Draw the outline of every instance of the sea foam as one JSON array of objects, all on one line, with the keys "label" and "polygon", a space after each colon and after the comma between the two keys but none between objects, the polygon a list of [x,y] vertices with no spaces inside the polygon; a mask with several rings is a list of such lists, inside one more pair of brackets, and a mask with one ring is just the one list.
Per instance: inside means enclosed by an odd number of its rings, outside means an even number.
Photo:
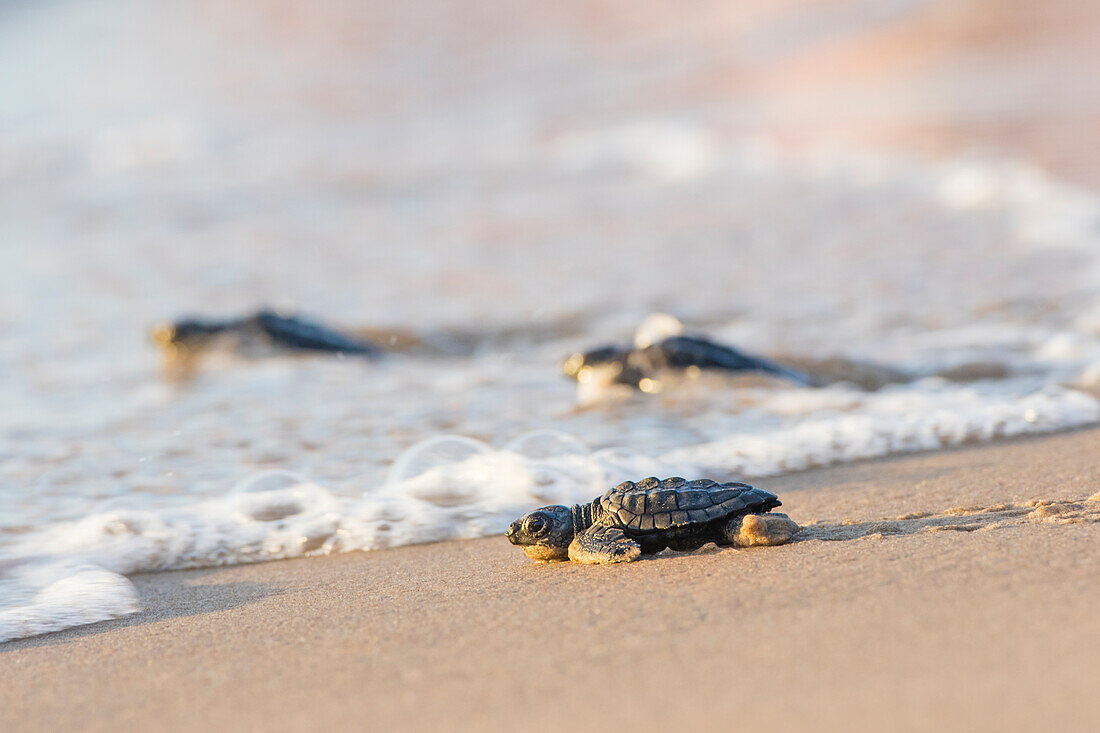
[{"label": "sea foam", "polygon": [[46,570],[17,574],[7,581],[13,597],[21,595],[23,604],[0,610],[0,640],[41,633],[138,611],[136,594],[123,575],[143,571],[217,566],[500,534],[512,519],[538,505],[586,502],[621,481],[649,476],[758,477],[897,453],[936,449],[1079,426],[1100,421],[1100,403],[1082,392],[1051,386],[1016,397],[930,380],[919,388],[888,389],[870,396],[804,389],[775,395],[776,411],[798,414],[800,400],[809,414],[796,422],[651,454],[620,447],[590,450],[574,436],[555,430],[536,430],[500,447],[462,436],[443,436],[418,443],[394,461],[385,482],[357,496],[341,496],[300,475],[285,471],[265,471],[252,476],[222,497],[165,509],[118,508],[46,527],[20,540],[14,555],[52,559]]},{"label": "sea foam", "polygon": [[56,631],[130,614],[140,609],[138,595],[130,581],[122,575],[90,565],[41,564],[18,569],[0,581],[0,590],[7,603],[0,608],[0,642]]}]

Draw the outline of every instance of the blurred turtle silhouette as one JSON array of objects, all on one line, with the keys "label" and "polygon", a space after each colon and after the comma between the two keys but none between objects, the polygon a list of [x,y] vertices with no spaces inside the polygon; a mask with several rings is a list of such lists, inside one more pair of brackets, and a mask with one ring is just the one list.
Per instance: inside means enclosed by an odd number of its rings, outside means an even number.
[{"label": "blurred turtle silhouette", "polygon": [[584,387],[598,388],[619,385],[644,392],[659,392],[669,377],[696,375],[703,370],[731,373],[759,373],[781,378],[802,386],[813,386],[813,380],[806,374],[699,335],[685,334],[683,324],[673,316],[659,313],[648,316],[637,329],[633,346],[609,345],[571,355],[562,364],[563,372]]},{"label": "blurred turtle silhouette", "polygon": [[165,374],[173,378],[187,378],[195,372],[203,357],[214,352],[226,352],[252,359],[287,353],[324,353],[372,357],[382,352],[374,344],[298,315],[281,314],[269,309],[263,309],[244,317],[224,319],[189,317],[156,326],[151,331],[151,339],[163,351]]}]

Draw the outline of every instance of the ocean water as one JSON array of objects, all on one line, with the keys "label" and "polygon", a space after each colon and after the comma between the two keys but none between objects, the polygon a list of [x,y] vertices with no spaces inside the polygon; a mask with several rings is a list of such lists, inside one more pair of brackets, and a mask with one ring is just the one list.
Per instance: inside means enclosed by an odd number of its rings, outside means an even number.
[{"label": "ocean water", "polygon": [[[298,65],[245,25],[227,42],[190,14],[188,5],[100,2],[4,7],[0,54],[0,295],[0,641],[125,615],[141,607],[127,574],[150,570],[220,565],[494,534],[534,505],[588,500],[622,480],[652,475],[749,479],[896,453],[936,449],[1093,424],[1100,413],[1100,199],[1019,161],[994,158],[930,161],[851,150],[791,150],[771,138],[732,135],[720,114],[701,103],[669,110],[657,102],[577,115],[577,79],[575,39],[551,36],[527,48],[519,66],[499,68],[511,47],[504,41],[469,70],[443,71],[471,51],[446,46],[430,59],[392,43],[352,65],[339,48],[313,49]],[[652,395],[580,394],[558,371],[562,357],[611,340],[628,341],[645,315],[672,312],[692,329],[776,358],[885,366],[905,379],[873,392],[843,380],[815,390],[777,382],[701,379]],[[306,311],[334,323],[412,334],[435,348],[391,353],[378,361],[332,358],[212,359],[190,383],[164,381],[146,330],[160,320],[188,313],[234,315],[264,304]],[[639,62],[586,75],[585,99],[662,76]],[[12,71],[36,47],[58,52],[30,74]],[[467,80],[460,94],[436,79]]]}]

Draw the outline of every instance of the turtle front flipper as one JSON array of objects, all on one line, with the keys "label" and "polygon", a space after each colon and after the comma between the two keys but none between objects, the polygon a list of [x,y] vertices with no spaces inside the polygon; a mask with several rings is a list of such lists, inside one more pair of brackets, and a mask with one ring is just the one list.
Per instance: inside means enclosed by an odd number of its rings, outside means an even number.
[{"label": "turtle front flipper", "polygon": [[785,514],[779,513],[749,513],[731,518],[723,528],[723,533],[730,544],[741,547],[782,545],[790,541],[801,527]]},{"label": "turtle front flipper", "polygon": [[639,544],[626,537],[621,528],[599,525],[594,525],[575,537],[568,547],[568,556],[571,561],[587,564],[598,564],[628,562],[637,559],[642,552]]}]

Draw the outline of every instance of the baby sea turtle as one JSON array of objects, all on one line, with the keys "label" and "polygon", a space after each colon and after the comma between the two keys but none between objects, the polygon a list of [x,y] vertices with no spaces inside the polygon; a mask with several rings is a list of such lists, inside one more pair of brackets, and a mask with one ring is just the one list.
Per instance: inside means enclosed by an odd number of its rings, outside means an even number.
[{"label": "baby sea turtle", "polygon": [[719,343],[702,336],[684,334],[682,324],[675,318],[662,314],[654,314],[647,318],[638,330],[633,347],[611,345],[572,355],[562,363],[563,373],[583,384],[594,381],[624,385],[646,392],[659,392],[664,375],[692,370],[713,370],[727,372],[758,372],[777,376],[807,387],[813,382],[807,375],[757,356],[745,353],[731,346]]},{"label": "baby sea turtle", "polygon": [[191,370],[201,355],[218,348],[227,349],[245,356],[256,357],[279,351],[323,352],[373,357],[380,350],[373,344],[298,315],[284,315],[268,309],[262,309],[248,316],[226,319],[186,318],[154,328],[151,334],[153,341],[163,350],[167,366],[177,370]]},{"label": "baby sea turtle", "polygon": [[800,528],[786,514],[768,512],[782,504],[774,494],[743,483],[720,483],[707,479],[690,481],[677,477],[660,480],[650,477],[638,482],[624,482],[591,502],[570,507],[557,505],[540,508],[512,523],[506,534],[511,543],[522,547],[529,557],[539,560],[569,560],[590,564],[634,561],[643,553],[652,554],[667,548],[679,551],[694,550],[710,542],[741,547],[785,544]]}]

